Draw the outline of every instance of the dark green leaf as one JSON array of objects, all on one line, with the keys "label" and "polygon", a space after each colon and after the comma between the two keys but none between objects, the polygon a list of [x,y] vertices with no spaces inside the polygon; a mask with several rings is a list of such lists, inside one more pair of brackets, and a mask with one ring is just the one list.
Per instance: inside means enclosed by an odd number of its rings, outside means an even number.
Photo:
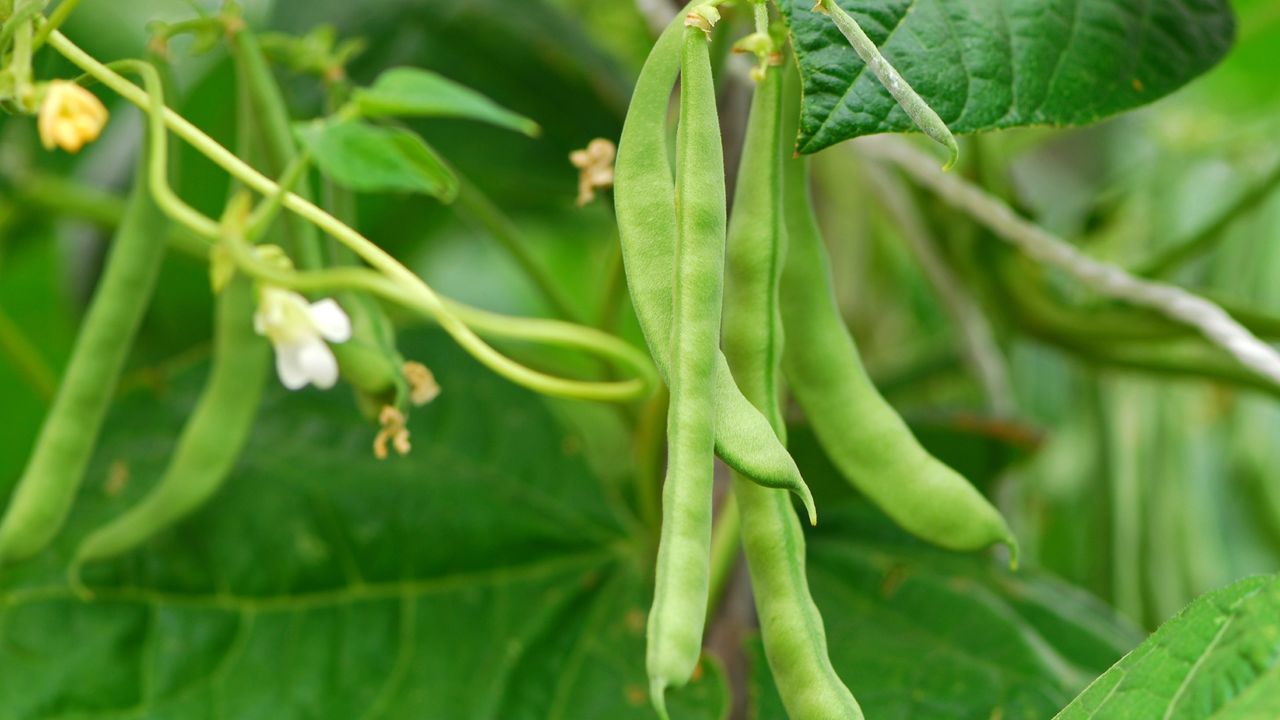
[{"label": "dark green leaf", "polygon": [[301,143],[309,149],[319,170],[335,182],[357,192],[413,192],[431,195],[450,203],[458,193],[458,180],[450,168],[417,134],[405,129],[382,127],[351,120],[339,120],[301,124],[295,129]]},{"label": "dark green leaf", "polygon": [[[1031,125],[1082,125],[1145,104],[1172,92],[1214,65],[1232,45],[1235,21],[1226,0],[1149,0],[1145,2],[1090,0],[839,0],[911,85],[956,133]],[[812,0],[788,0],[783,3],[802,72],[805,90],[799,148],[808,154],[847,139],[869,134],[912,130],[911,122],[875,77],[866,68],[827,16],[812,12]]]},{"label": "dark green leaf", "polygon": [[[374,427],[363,422],[346,392],[272,393],[233,478],[209,506],[127,558],[85,568],[93,599],[77,599],[61,577],[68,553],[86,530],[135,502],[160,472],[200,383],[200,372],[186,372],[163,398],[136,393],[118,406],[65,535],[51,552],[0,573],[0,714],[7,718],[110,716],[161,718],[360,718],[651,719],[643,657],[651,548],[630,512],[617,498],[622,489],[596,471],[602,439],[565,427],[540,399],[497,378],[461,353],[440,333],[407,338],[406,353],[431,365],[444,391],[435,403],[412,414],[413,454],[380,462],[370,454]],[[724,676],[715,663],[704,663],[700,678],[670,698],[674,717],[713,720],[728,712]],[[615,453],[615,469],[627,466]]]},{"label": "dark green leaf", "polygon": [[489,123],[535,137],[540,130],[536,122],[502,107],[480,93],[431,71],[416,68],[400,67],[383,71],[371,87],[358,90],[353,99],[360,111],[367,116],[460,117]]},{"label": "dark green leaf", "polygon": [[1247,720],[1280,717],[1280,576],[1251,577],[1201,597],[1161,627],[1148,640],[1106,672],[1057,716],[1058,720],[1094,719],[1161,718],[1168,720]]},{"label": "dark green leaf", "polygon": [[[938,551],[906,536],[866,502],[853,496],[836,478],[807,428],[791,428],[789,443],[823,513],[822,522],[810,539],[808,577],[825,622],[833,665],[857,698],[868,718],[883,720],[990,718],[1038,720],[1051,716],[1093,678],[1141,640],[1141,634],[1092,596],[1048,575],[1030,570],[1012,572],[987,557]],[[769,674],[758,669],[752,673],[760,720],[780,719]]]}]

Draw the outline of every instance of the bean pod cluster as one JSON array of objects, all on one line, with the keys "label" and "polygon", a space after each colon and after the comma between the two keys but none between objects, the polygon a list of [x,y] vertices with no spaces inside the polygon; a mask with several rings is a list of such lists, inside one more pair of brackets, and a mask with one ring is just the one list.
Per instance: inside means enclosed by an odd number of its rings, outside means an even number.
[{"label": "bean pod cluster", "polygon": [[[800,93],[795,65],[778,53],[758,71],[730,218],[726,231],[725,178],[715,94],[707,48],[708,15],[695,6],[678,16],[656,42],[637,82],[618,149],[615,201],[628,284],[647,345],[671,393],[668,421],[668,453],[654,596],[648,623],[648,668],[654,705],[665,717],[665,690],[688,682],[699,659],[707,605],[714,454],[732,469],[745,551],[768,660],[789,715],[796,718],[861,718],[860,706],[830,663],[822,619],[809,591],[805,573],[804,532],[787,491],[801,499],[811,520],[817,522],[812,497],[786,449],[782,404],[783,378],[842,476],[906,530],[945,549],[976,550],[1004,542],[1017,554],[1013,536],[997,510],[964,478],[928,453],[867,378],[854,343],[836,308],[823,242],[809,199],[806,161],[792,157]],[[680,82],[674,175],[669,163],[668,109],[677,77]]]}]

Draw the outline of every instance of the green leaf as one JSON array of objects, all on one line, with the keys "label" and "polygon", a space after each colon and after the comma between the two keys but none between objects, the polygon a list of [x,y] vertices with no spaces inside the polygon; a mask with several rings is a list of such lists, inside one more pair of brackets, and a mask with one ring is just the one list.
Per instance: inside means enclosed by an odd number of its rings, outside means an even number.
[{"label": "green leaf", "polygon": [[[1030,571],[1010,573],[986,561],[924,549],[909,551],[877,543],[825,537],[811,544],[808,573],[815,600],[823,614],[833,665],[848,684],[869,718],[889,720],[927,717],[933,720],[998,717],[1008,720],[1039,720],[1050,716],[1096,675],[1141,638],[1095,598],[1047,575]],[[753,673],[761,719],[785,717],[765,712],[772,704],[772,679],[765,668]]]},{"label": "green leaf", "polygon": [[335,182],[357,192],[377,193],[386,192],[410,192],[431,195],[447,203],[457,197],[458,179],[441,157],[419,136],[409,130],[377,126],[355,120],[333,120],[295,125],[295,131],[301,143],[310,150],[316,164],[325,175]]},{"label": "green leaf", "polygon": [[[822,521],[809,540],[808,578],[823,616],[833,664],[869,717],[881,720],[1000,718],[1004,720],[1041,720],[1052,715],[1098,674],[1141,640],[1141,634],[1094,597],[1044,573],[1028,570],[1013,572],[987,557],[944,552],[911,539],[837,479],[808,428],[789,428],[789,444],[823,511]],[[759,720],[782,720],[770,674],[757,662],[752,674],[752,694]]]},{"label": "green leaf", "polygon": [[[84,569],[94,598],[83,602],[69,590],[62,575],[68,555],[85,531],[134,503],[161,471],[200,384],[199,370],[176,377],[163,397],[136,393],[117,406],[65,535],[51,552],[0,573],[0,703],[5,717],[272,718],[538,718],[651,719],[644,665],[644,617],[650,594],[651,541],[618,497],[624,490],[593,467],[603,456],[595,446],[615,442],[566,427],[541,399],[498,378],[463,354],[440,332],[404,337],[405,353],[432,366],[444,391],[439,398],[410,417],[413,453],[379,462],[370,453],[375,427],[363,423],[346,392],[271,392],[234,477],[210,505],[132,555]],[[725,717],[729,703],[722,670],[706,661],[699,679],[671,697],[673,717],[708,720]],[[625,470],[626,454],[612,461]]]},{"label": "green leaf", "polygon": [[478,92],[428,70],[406,67],[399,67],[383,71],[371,87],[357,90],[352,100],[365,116],[457,117],[485,122],[533,137],[539,134],[540,128],[534,121],[504,108]]},{"label": "green leaf", "polygon": [[[1227,52],[1234,38],[1234,20],[1227,0],[1151,0],[1136,3],[1096,0],[839,0],[907,81],[927,101],[956,134],[1030,125],[1079,126],[1151,102],[1173,91],[1213,66]],[[804,93],[799,150],[808,154],[850,138],[876,133],[910,131],[913,124],[875,77],[865,67],[828,17],[811,11],[812,0],[788,0],[783,3],[803,77]]]},{"label": "green leaf", "polygon": [[1094,682],[1057,716],[1057,720],[1088,718],[1096,720],[1155,717],[1171,720],[1244,720],[1280,717],[1280,576],[1251,577],[1201,597],[1158,629],[1150,638]]}]

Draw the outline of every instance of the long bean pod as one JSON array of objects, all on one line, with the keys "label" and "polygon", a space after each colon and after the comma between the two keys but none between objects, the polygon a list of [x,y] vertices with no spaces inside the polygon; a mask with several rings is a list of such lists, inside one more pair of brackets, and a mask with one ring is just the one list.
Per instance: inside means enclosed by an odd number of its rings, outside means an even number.
[{"label": "long bean pod", "polygon": [[105,268],[82,326],[51,408],[38,437],[31,456],[0,523],[0,564],[25,559],[39,552],[51,541],[63,524],[82,481],[122,369],[152,295],[164,253],[168,222],[153,202],[142,174],[146,161],[144,155],[135,186],[110,251]]},{"label": "long bean pod", "polygon": [[819,442],[844,477],[902,527],[922,539],[948,549],[972,551],[997,543],[1007,543],[1016,564],[1017,544],[1002,516],[966,479],[925,451],[897,412],[883,398],[867,376],[854,341],[840,315],[835,300],[825,247],[809,200],[806,160],[789,161],[784,177],[784,204],[789,242],[781,293],[782,320],[789,341],[783,355],[783,370],[790,389],[811,423]]},{"label": "long bean pod", "polygon": [[[667,109],[678,72],[684,13],[680,14],[656,41],[638,79],[619,144],[616,167],[615,202],[627,280],[636,313],[654,361],[664,378],[670,378],[673,274],[677,229],[673,178],[668,158]],[[717,356],[715,377],[716,453],[729,465],[761,485],[791,490],[804,502],[812,522],[817,522],[812,498],[791,456],[773,433],[768,420],[741,394],[721,353]]]},{"label": "long bean pod", "polygon": [[714,382],[720,335],[726,228],[726,203],[724,165],[707,37],[698,28],[685,28],[683,36],[675,193],[678,223],[669,384],[671,397],[668,415],[668,465],[663,491],[661,535],[658,551],[654,598],[648,621],[647,667],[654,705],[665,716],[665,688],[688,682],[700,657],[709,589],[715,446]]},{"label": "long bean pod", "polygon": [[199,508],[219,489],[228,476],[250,432],[271,367],[270,345],[254,332],[252,317],[256,304],[252,280],[240,273],[218,295],[215,323],[214,353],[210,375],[192,414],[187,421],[164,475],[139,503],[84,539],[76,552],[73,568],[86,562],[105,559],[129,551]]},{"label": "long bean pod", "polygon": [[[784,68],[769,67],[756,88],[751,107],[729,229],[725,316],[725,352],[743,394],[767,414],[778,437],[785,438],[785,427],[779,405],[779,381],[783,339],[778,297],[787,237],[781,204],[783,154],[788,152],[781,129]],[[766,656],[788,716],[810,720],[852,720],[863,717],[859,705],[831,665],[822,618],[809,593],[805,567],[805,543],[802,527],[787,493],[758,486],[735,473],[734,480],[743,539]]]}]

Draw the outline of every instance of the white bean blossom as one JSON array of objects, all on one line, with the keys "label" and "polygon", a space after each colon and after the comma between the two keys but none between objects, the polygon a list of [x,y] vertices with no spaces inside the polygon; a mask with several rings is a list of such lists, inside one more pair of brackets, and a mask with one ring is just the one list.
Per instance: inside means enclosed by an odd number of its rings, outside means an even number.
[{"label": "white bean blossom", "polygon": [[351,338],[351,324],[349,318],[336,301],[330,298],[311,303],[299,293],[268,285],[260,290],[258,310],[254,318],[255,332],[268,338],[274,347],[278,374],[283,385],[290,390],[297,390],[311,384],[321,389],[329,389],[335,385],[338,377],[338,365],[334,355],[327,343],[343,343]]}]

